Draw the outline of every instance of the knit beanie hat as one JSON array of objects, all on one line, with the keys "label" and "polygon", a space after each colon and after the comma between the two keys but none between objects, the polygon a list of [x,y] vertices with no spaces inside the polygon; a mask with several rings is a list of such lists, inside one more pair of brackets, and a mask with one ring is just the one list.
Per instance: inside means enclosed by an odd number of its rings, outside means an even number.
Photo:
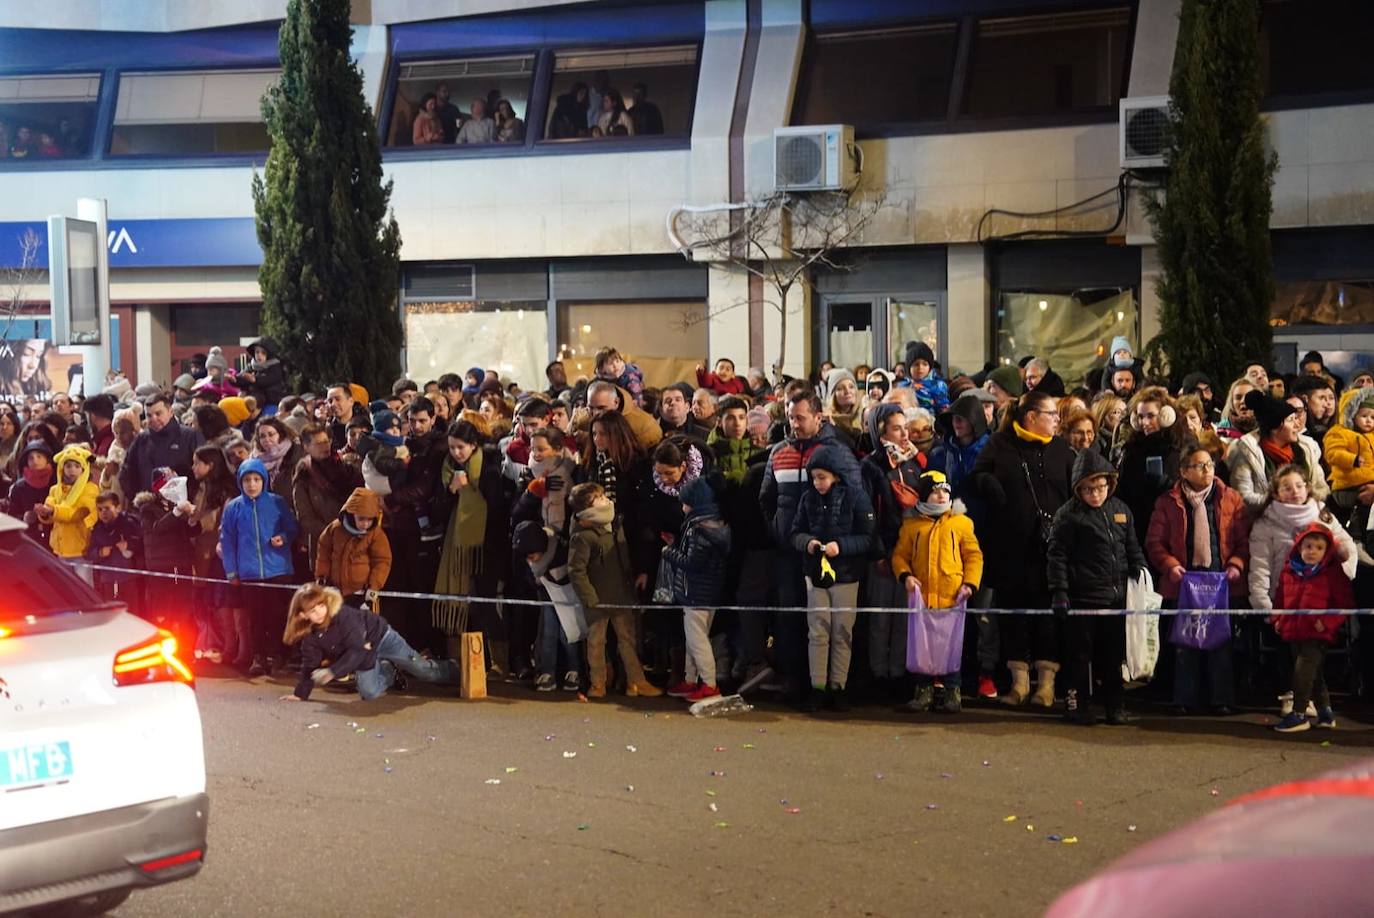
[{"label": "knit beanie hat", "polygon": [[[1134,364],[1133,352],[1128,340],[1125,336],[1115,336],[1112,340],[1108,354],[1108,365],[1118,369],[1128,367]],[[1124,359],[1120,359],[1115,356],[1118,351],[1125,351],[1129,356]]]},{"label": "knit beanie hat", "polygon": [[715,493],[705,476],[698,476],[685,484],[678,493],[682,503],[692,508],[694,515],[717,512],[718,506]]},{"label": "knit beanie hat", "polygon": [[512,534],[512,546],[513,552],[518,558],[522,559],[531,554],[542,554],[547,550],[549,542],[549,536],[541,524],[533,520],[527,520],[517,524]]},{"label": "knit beanie hat", "polygon": [[182,389],[189,392],[193,389],[196,383],[195,378],[188,373],[182,373],[173,382],[173,389]]},{"label": "knit beanie hat", "polygon": [[816,449],[808,459],[806,466],[807,472],[813,472],[818,469],[823,469],[833,474],[837,477],[841,477],[841,469],[844,464],[838,447],[825,445]]},{"label": "knit beanie hat", "polygon": [[1244,403],[1255,415],[1258,427],[1262,436],[1271,433],[1281,425],[1287,417],[1296,412],[1294,407],[1257,389],[1253,389],[1245,395]]},{"label": "knit beanie hat", "polygon": [[244,399],[238,396],[231,396],[220,399],[219,406],[224,413],[231,426],[237,427],[249,418],[250,411]]},{"label": "knit beanie hat", "polygon": [[880,390],[881,396],[886,396],[891,389],[893,380],[892,376],[887,370],[880,368],[874,368],[867,376],[865,382],[865,391],[867,392],[876,388]]},{"label": "knit beanie hat", "polygon": [[825,385],[827,393],[833,393],[840,382],[847,380],[855,382],[857,387],[857,381],[852,371],[846,368],[840,367],[836,367],[827,372],[825,379]]},{"label": "knit beanie hat", "polygon": [[746,428],[751,436],[757,433],[765,433],[772,427],[772,420],[766,407],[757,406],[748,410],[746,417]]},{"label": "knit beanie hat", "polygon": [[1019,398],[1025,391],[1024,384],[1017,367],[1009,365],[1002,365],[988,373],[987,379],[995,383],[1014,398]]},{"label": "knit beanie hat", "polygon": [[391,428],[400,426],[400,419],[396,413],[388,409],[383,409],[372,414],[373,427],[373,431],[377,433],[387,433]]},{"label": "knit beanie hat", "polygon": [[206,369],[208,370],[217,368],[223,371],[227,372],[229,364],[223,355],[220,347],[216,346],[211,348],[205,362]]},{"label": "knit beanie hat", "polygon": [[947,478],[944,473],[936,470],[925,471],[917,480],[916,489],[921,502],[928,501],[932,493],[938,489],[950,492],[951,488]]}]

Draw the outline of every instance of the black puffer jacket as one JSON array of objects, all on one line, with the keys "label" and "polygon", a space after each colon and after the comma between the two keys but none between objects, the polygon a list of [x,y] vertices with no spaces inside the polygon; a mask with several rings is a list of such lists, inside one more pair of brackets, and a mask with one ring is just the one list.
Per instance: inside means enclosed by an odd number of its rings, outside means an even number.
[{"label": "black puffer jacket", "polygon": [[720,604],[723,597],[731,545],[731,531],[718,514],[710,513],[689,519],[684,523],[681,537],[662,553],[673,569],[672,582],[675,602],[685,607],[710,608]]},{"label": "black puffer jacket", "polygon": [[1123,449],[1120,462],[1120,478],[1115,496],[1127,504],[1133,514],[1137,540],[1143,545],[1156,500],[1178,481],[1180,460],[1180,445],[1173,428],[1163,428],[1154,434],[1146,435],[1136,431],[1132,432]]},{"label": "black puffer jacket", "polygon": [[822,495],[811,485],[802,495],[793,518],[790,540],[791,548],[804,554],[804,573],[814,582],[819,578],[822,553],[806,554],[807,545],[814,539],[824,544],[833,541],[838,544],[841,553],[829,561],[835,572],[836,583],[853,583],[861,579],[873,550],[872,543],[876,523],[868,493],[860,486],[851,486],[838,479],[826,495]]},{"label": "black puffer jacket", "polygon": [[[1054,605],[1085,609],[1119,609],[1124,607],[1126,580],[1147,566],[1137,539],[1129,507],[1117,497],[1109,497],[1100,508],[1092,508],[1076,496],[1056,511],[1048,550],[1047,572]],[[1106,474],[1114,485],[1114,468],[1094,450],[1085,450],[1074,460],[1073,486],[1090,477]]]},{"label": "black puffer jacket", "polygon": [[1013,432],[998,432],[991,436],[975,462],[968,485],[986,500],[989,524],[978,533],[988,567],[984,584],[1005,595],[996,600],[1003,605],[1032,601],[1046,593],[1045,552],[1036,503],[1044,513],[1053,515],[1072,495],[1071,476],[1074,458],[1071,448],[1057,437],[1046,444],[1023,440]]}]

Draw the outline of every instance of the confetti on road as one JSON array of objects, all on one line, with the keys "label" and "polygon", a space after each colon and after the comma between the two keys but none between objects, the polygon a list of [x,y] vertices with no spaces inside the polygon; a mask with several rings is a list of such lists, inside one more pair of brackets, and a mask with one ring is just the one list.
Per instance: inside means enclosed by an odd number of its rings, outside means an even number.
[{"label": "confetti on road", "polygon": [[883,780],[886,776],[880,772],[874,775],[875,780]]},{"label": "confetti on road", "polygon": [[714,802],[708,803],[708,809],[712,812],[718,812],[718,805]]},{"label": "confetti on road", "polygon": [[1025,827],[1026,831],[1031,832],[1035,831],[1033,824],[1028,823]]},{"label": "confetti on road", "polygon": [[760,734],[765,734],[767,733],[767,729],[761,727],[756,731]]},{"label": "confetti on road", "polygon": [[991,766],[991,764],[989,760],[983,760],[981,764],[983,765],[981,766],[986,768]]},{"label": "confetti on road", "polygon": [[392,769],[390,766],[386,766],[385,768],[384,766],[384,773],[388,774],[392,773]]},{"label": "confetti on road", "polygon": [[437,736],[431,735],[427,735],[425,739],[429,742],[433,742],[437,741]]},{"label": "confetti on road", "polygon": [[307,725],[306,729],[310,730],[317,729],[320,727],[319,723],[312,723]]},{"label": "confetti on road", "polygon": [[945,772],[940,774],[940,778],[945,779],[949,779],[953,777],[953,774]]},{"label": "confetti on road", "polygon": [[626,787],[626,791],[629,792],[633,792],[635,789],[633,785],[627,785]]},{"label": "confetti on road", "polygon": [[1046,838],[1047,841],[1054,842],[1058,842],[1062,841],[1062,836],[1055,834],[1049,834]]},{"label": "confetti on road", "polygon": [[1018,817],[1015,815],[1009,815],[1003,818],[1003,823],[1011,823],[1017,821]]},{"label": "confetti on road", "polygon": [[1331,741],[1327,740],[1322,742],[1321,742],[1320,746],[1323,747],[1330,747],[1331,745]]},{"label": "confetti on road", "polygon": [[366,728],[362,727],[358,727],[353,731],[358,734],[362,734],[367,732]]},{"label": "confetti on road", "polygon": [[544,737],[546,742],[551,741],[556,738],[556,734],[549,734]]},{"label": "confetti on road", "polygon": [[577,831],[585,831],[589,829],[590,825],[585,823],[577,824]]},{"label": "confetti on road", "polygon": [[1062,844],[1077,844],[1079,840],[1076,836],[1070,836],[1062,839]]},{"label": "confetti on road", "polygon": [[792,815],[796,815],[801,813],[801,809],[798,807],[790,807],[785,810],[786,813]]},{"label": "confetti on road", "polygon": [[726,750],[724,746],[715,746],[712,750],[717,753],[725,752]]},{"label": "confetti on road", "polygon": [[350,728],[355,728],[359,726],[359,723],[355,721],[347,721],[346,726]]},{"label": "confetti on road", "polygon": [[729,828],[729,823],[724,821],[719,821],[714,824],[714,828]]},{"label": "confetti on road", "polygon": [[925,807],[926,810],[938,810],[938,804],[932,803],[928,803]]},{"label": "confetti on road", "polygon": [[715,770],[711,770],[709,773],[710,776],[715,777],[726,777],[726,772],[722,770],[719,771]]},{"label": "confetti on road", "polygon": [[1220,792],[1217,788],[1212,788],[1210,791],[1210,796],[1215,797],[1219,796]]},{"label": "confetti on road", "polygon": [[625,747],[627,751],[632,753],[637,752],[637,747],[634,745],[628,745]]},{"label": "confetti on road", "polygon": [[1134,824],[1127,825],[1127,832],[1136,832],[1138,827]]},{"label": "confetti on road", "polygon": [[563,759],[571,759],[576,757],[577,752],[573,751],[563,751]]},{"label": "confetti on road", "polygon": [[586,744],[587,748],[596,748],[596,743],[594,742],[589,742]]},{"label": "confetti on road", "polygon": [[374,733],[374,738],[378,738],[379,739],[384,737],[384,733],[376,733],[375,735]]},{"label": "confetti on road", "polygon": [[486,779],[485,784],[488,785],[498,785],[502,784],[501,779],[493,778],[489,778],[491,779]]},{"label": "confetti on road", "polygon": [[505,768],[505,773],[509,775],[509,774],[513,774],[518,771],[518,767],[513,766],[509,766]]},{"label": "confetti on road", "polygon": [[746,743],[741,747],[746,750],[751,750],[755,748],[755,745],[751,743]]},{"label": "confetti on road", "polygon": [[717,796],[717,792],[713,790],[708,790],[705,792],[707,796],[713,797]]}]

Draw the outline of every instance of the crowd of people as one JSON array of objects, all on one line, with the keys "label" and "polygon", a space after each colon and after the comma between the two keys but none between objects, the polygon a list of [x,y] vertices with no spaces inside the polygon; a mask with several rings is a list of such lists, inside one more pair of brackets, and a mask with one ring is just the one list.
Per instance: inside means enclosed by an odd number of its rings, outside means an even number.
[{"label": "crowd of people", "polygon": [[[709,699],[742,684],[772,686],[806,711],[885,699],[912,711],[960,712],[966,691],[989,702],[1061,710],[1076,723],[1125,724],[1126,617],[1067,615],[1068,610],[1127,609],[1128,591],[1154,584],[1166,611],[1153,690],[1178,714],[1231,712],[1261,656],[1273,667],[1284,733],[1335,725],[1324,665],[1330,649],[1348,650],[1353,672],[1368,664],[1356,619],[1339,610],[1369,606],[1374,493],[1374,374],[1341,381],[1311,352],[1296,376],[1278,377],[1259,360],[1229,384],[1192,371],[1176,389],[1149,377],[1124,338],[1113,340],[1103,365],[1072,389],[1039,357],[945,378],[929,344],[915,340],[889,369],[822,365],[811,378],[774,380],[722,358],[690,380],[655,389],[627,356],[608,346],[596,353],[594,377],[570,381],[561,361],[548,364],[541,388],[478,367],[426,381],[401,378],[383,395],[341,379],[318,392],[291,393],[276,344],[264,337],[236,373],[218,349],[167,388],[116,381],[105,393],[0,407],[0,452],[10,511],[58,555],[92,561],[98,588],[153,620],[193,628],[196,660],[235,666],[251,677],[299,666],[295,699],[330,681],[374,698],[410,678],[454,681],[460,635],[483,632],[490,672],[536,690]],[[967,634],[933,652],[923,630],[950,610],[966,610]],[[1199,642],[1192,603],[1203,586],[1220,593],[1209,639]],[[1281,610],[1270,616],[1225,617],[1225,609]],[[206,577],[192,585],[138,571]]]},{"label": "crowd of people", "polygon": [[46,159],[79,156],[87,153],[87,143],[81,127],[70,117],[44,118],[12,121],[0,117],[0,159]]},{"label": "crowd of people", "polygon": [[524,141],[525,127],[523,119],[518,116],[511,102],[496,89],[490,90],[485,97],[472,100],[467,112],[462,111],[451,99],[451,92],[447,83],[439,82],[434,91],[423,94],[411,123],[411,141],[412,145],[515,143]]}]

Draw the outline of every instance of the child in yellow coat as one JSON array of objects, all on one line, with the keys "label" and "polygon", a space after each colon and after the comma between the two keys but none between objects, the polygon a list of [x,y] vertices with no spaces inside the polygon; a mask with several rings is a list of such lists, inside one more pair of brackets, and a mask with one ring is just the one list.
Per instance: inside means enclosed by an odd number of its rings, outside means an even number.
[{"label": "child in yellow coat", "polygon": [[96,500],[99,494],[99,486],[91,480],[92,453],[84,447],[72,444],[56,455],[54,463],[58,470],[58,481],[50,488],[42,514],[51,525],[50,547],[58,557],[80,557],[84,554],[97,518]]},{"label": "child in yellow coat", "polygon": [[[918,583],[928,610],[950,609],[966,601],[978,588],[982,578],[983,558],[971,520],[964,514],[962,505],[952,503],[950,486],[943,472],[931,470],[921,475],[916,485],[919,500],[915,513],[903,522],[891,559],[891,571],[909,594],[914,593]],[[960,673],[956,671],[939,677],[944,688],[940,711],[957,714],[961,709]],[[936,677],[916,673],[917,686],[915,696],[906,706],[911,711],[930,711],[934,706],[934,684]]]}]

